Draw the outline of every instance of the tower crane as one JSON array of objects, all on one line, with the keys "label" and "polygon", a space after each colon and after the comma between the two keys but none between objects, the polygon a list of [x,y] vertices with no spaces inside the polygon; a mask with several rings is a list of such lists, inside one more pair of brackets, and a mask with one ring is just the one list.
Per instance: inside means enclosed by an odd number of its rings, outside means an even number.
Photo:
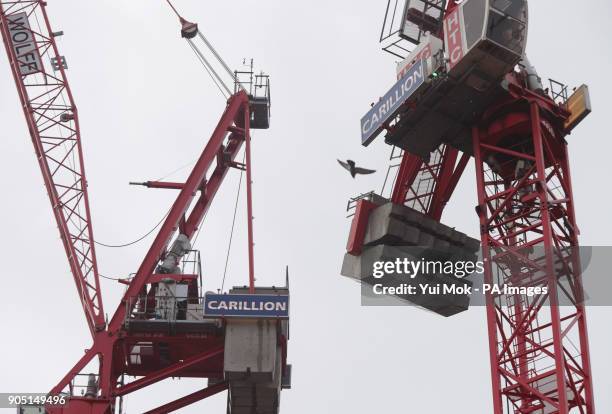
[{"label": "tower crane", "polygon": [[[93,342],[83,355],[48,394],[66,396],[66,405],[22,408],[23,413],[44,411],[51,414],[120,413],[123,396],[171,377],[208,378],[208,387],[146,412],[167,413],[227,390],[227,413],[256,412],[268,414],[278,414],[281,388],[290,388],[290,366],[287,361],[289,302],[289,287],[255,287],[254,269],[251,176],[251,129],[268,129],[270,101],[268,76],[249,73],[249,83],[239,82],[239,73],[232,72],[196,25],[180,17],[182,34],[227,94],[227,101],[219,121],[185,182],[150,181],[142,184],[150,188],[172,189],[179,193],[132,279],[123,281],[128,287],[109,320],[105,319],[98,273],[78,112],[67,78],[67,62],[59,51],[55,39],[64,33],[53,30],[46,10],[47,2],[40,0],[1,0],[0,5],[0,30],[27,124]],[[246,171],[249,275],[247,286],[230,289],[229,293],[200,295],[201,266],[199,252],[193,248],[194,239],[218,190],[231,168]],[[222,66],[230,79],[230,86],[213,67],[196,41],[200,41]],[[235,160],[244,145],[245,162]],[[97,373],[84,371],[97,363]],[[138,377],[126,383],[125,376]]]},{"label": "tower crane", "polygon": [[[375,261],[426,258],[445,261],[475,260],[480,249],[486,285],[511,286],[516,293],[486,293],[486,304],[494,414],[544,414],[595,413],[580,257],[578,250],[578,234],[570,173],[567,135],[592,111],[586,84],[569,94],[566,86],[552,80],[548,89],[525,54],[528,26],[527,0],[407,0],[400,2],[389,0],[380,40],[384,50],[399,58],[396,83],[361,119],[361,142],[366,147],[384,132],[386,143],[394,147],[393,158],[400,160],[390,197],[370,192],[351,199],[349,209],[354,212],[341,274],[360,280],[365,287],[373,284],[372,266]],[[475,210],[480,223],[480,242],[439,221],[467,165],[474,158],[478,198]],[[399,292],[396,298],[448,317],[469,309],[470,295],[413,296]],[[415,275],[414,282],[427,278],[445,286],[471,288],[475,282],[468,278],[423,273]],[[393,287],[401,282],[391,274],[388,283]],[[526,288],[539,292],[533,295],[520,293]]]}]

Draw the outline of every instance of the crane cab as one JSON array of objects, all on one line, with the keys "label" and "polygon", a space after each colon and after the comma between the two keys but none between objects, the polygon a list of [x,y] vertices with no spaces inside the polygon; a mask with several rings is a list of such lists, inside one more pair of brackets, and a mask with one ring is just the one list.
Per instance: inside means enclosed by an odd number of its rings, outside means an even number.
[{"label": "crane cab", "polygon": [[270,87],[270,80],[269,76],[262,72],[258,74],[254,74],[252,67],[253,63],[251,61],[251,69],[248,71],[235,71],[236,78],[235,89],[237,92],[241,88],[246,91],[249,97],[250,115],[250,128],[255,129],[269,129],[270,125],[271,106]]},{"label": "crane cab", "polygon": [[449,76],[458,80],[465,77],[465,82],[470,86],[480,91],[486,91],[491,85],[500,81],[504,75],[511,71],[524,54],[527,40],[528,13],[526,0],[467,0],[446,15],[444,21],[444,38],[447,56],[447,68]]},{"label": "crane cab", "polygon": [[251,97],[250,100],[250,127],[253,129],[268,129],[270,125],[270,101],[269,97]]}]

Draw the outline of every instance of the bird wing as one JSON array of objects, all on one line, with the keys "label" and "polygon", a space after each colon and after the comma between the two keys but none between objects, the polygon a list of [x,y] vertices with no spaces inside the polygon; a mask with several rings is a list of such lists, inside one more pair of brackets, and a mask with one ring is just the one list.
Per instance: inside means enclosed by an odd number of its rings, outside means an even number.
[{"label": "bird wing", "polygon": [[376,172],[376,170],[366,169],[367,168],[356,167],[355,169],[355,173],[358,174],[371,174]]},{"label": "bird wing", "polygon": [[348,163],[342,161],[338,159],[339,160],[337,160],[340,165],[348,171],[350,171],[350,165],[349,167]]}]

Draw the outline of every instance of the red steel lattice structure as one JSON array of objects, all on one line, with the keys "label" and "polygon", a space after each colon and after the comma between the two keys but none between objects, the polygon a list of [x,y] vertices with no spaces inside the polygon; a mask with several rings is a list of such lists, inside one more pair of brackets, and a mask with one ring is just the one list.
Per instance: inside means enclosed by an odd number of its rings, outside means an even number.
[{"label": "red steel lattice structure", "polygon": [[[134,332],[127,328],[129,322],[146,302],[147,288],[167,278],[190,282],[189,292],[198,292],[197,279],[192,275],[156,274],[156,266],[166,256],[170,242],[180,234],[192,241],[226,175],[231,168],[246,170],[249,231],[248,255],[250,264],[249,289],[254,290],[251,196],[250,124],[251,120],[250,96],[242,89],[229,98],[224,112],[185,183],[146,182],[147,187],[179,190],[178,195],[136,273],[130,281],[121,301],[107,324],[104,319],[87,195],[87,189],[76,106],[66,79],[65,62],[58,50],[54,38],[60,34],[52,31],[43,1],[0,1],[0,25],[3,39],[33,142],[93,340],[93,344],[50,393],[70,392],[69,404],[62,407],[46,407],[47,412],[72,414],[93,413],[107,414],[115,411],[117,398],[171,377],[215,378],[211,386],[154,409],[148,413],[165,413],[174,411],[227,389],[229,384],[219,378],[223,378],[224,337],[220,329],[209,329],[200,333]],[[98,362],[94,395],[76,396],[75,381],[91,363]],[[133,357],[136,347],[148,346],[152,351],[135,362]],[[244,144],[246,153],[246,164],[234,160]],[[123,384],[122,375],[139,376],[137,380]],[[41,27],[29,27],[36,21]]]},{"label": "red steel lattice structure", "polygon": [[[58,50],[50,24],[41,1],[3,1],[1,19],[2,36],[37,157],[70,266],[90,330],[92,334],[104,328],[105,324],[90,214],[77,108],[67,81],[63,59]],[[30,16],[40,27],[30,29]],[[48,62],[55,62],[55,68]]]},{"label": "red steel lattice structure", "polygon": [[[474,126],[473,137],[478,193],[477,211],[480,221],[483,253],[485,262],[485,282],[501,284],[509,282],[516,286],[546,287],[548,292],[530,298],[508,295],[489,295],[486,299],[495,413],[573,413],[591,414],[595,412],[590,364],[586,317],[583,299],[578,244],[578,227],[576,223],[564,122],[568,114],[549,98],[533,93],[514,82],[507,99],[485,113],[479,124]],[[486,162],[494,157],[497,162]]]},{"label": "red steel lattice structure", "polygon": [[[501,285],[508,283],[532,288],[547,287],[549,292],[526,299],[521,295],[514,296],[487,294],[487,314],[492,378],[494,414],[526,413],[595,414],[585,309],[582,303],[583,297],[578,247],[578,228],[575,218],[566,136],[564,123],[569,114],[551,99],[528,90],[515,75],[508,75],[511,81],[510,94],[487,111],[473,130],[478,199],[477,213],[479,218],[485,271],[485,283]],[[391,198],[394,203],[407,205],[437,220],[451,196],[471,156],[443,144],[428,161],[409,153],[404,153]],[[349,252],[359,253],[367,217],[374,205],[366,200],[360,200],[357,206],[348,247]],[[523,168],[517,169],[518,161]],[[424,180],[428,185],[419,185]]]},{"label": "red steel lattice structure", "polygon": [[408,152],[403,154],[391,197],[391,201],[397,204],[404,204],[437,220],[441,218],[444,207],[451,197],[470,158],[469,154],[463,154],[457,163],[459,151],[443,143],[432,155],[431,159],[426,161],[419,157]]}]

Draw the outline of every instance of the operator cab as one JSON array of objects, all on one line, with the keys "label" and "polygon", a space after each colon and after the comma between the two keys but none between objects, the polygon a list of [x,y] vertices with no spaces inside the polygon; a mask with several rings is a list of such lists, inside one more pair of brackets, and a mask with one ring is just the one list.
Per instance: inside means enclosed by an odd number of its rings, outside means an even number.
[{"label": "operator cab", "polygon": [[485,88],[499,81],[503,76],[511,71],[524,54],[527,41],[527,35],[528,13],[526,0],[467,0],[444,18],[444,32],[446,49],[449,60],[449,75],[457,79],[472,71],[477,71],[482,80],[480,88]]},{"label": "operator cab", "polygon": [[247,66],[248,70],[238,70],[234,72],[234,93],[237,93],[240,89],[248,93],[250,110],[250,129],[269,129],[270,125],[270,110],[271,106],[270,87],[270,76],[262,72],[255,74],[252,60],[247,64],[245,58],[243,65]]},{"label": "operator cab", "polygon": [[251,90],[249,95],[250,101],[250,127],[253,129],[268,129],[270,126],[270,109],[271,105],[270,90],[270,82],[269,75],[262,73],[254,76],[254,81],[251,85]]},{"label": "operator cab", "polygon": [[270,125],[270,101],[269,97],[250,97],[250,127],[253,129],[268,129]]}]

